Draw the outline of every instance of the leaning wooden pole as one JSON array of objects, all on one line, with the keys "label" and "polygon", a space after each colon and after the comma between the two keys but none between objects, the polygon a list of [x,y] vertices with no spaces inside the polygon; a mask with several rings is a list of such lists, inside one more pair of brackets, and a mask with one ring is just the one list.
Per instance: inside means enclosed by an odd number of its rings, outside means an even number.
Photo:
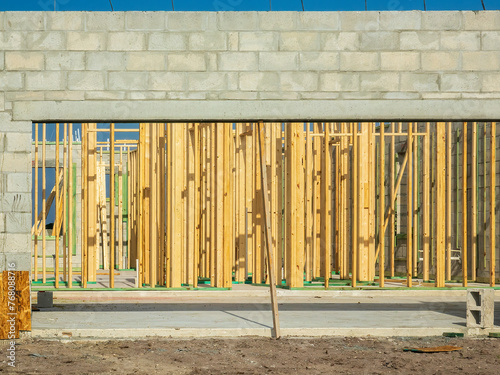
[{"label": "leaning wooden pole", "polygon": [[[265,221],[266,246],[267,256],[267,267],[269,278],[273,318],[274,334],[274,338],[278,339],[280,336],[279,316],[277,298],[274,268],[274,256],[271,247],[273,243],[272,240],[269,205],[269,199],[267,191],[265,188],[261,189],[264,206],[263,214]],[[260,165],[262,182],[263,187],[267,186],[267,178],[265,162],[262,146],[262,123],[258,123],[257,126],[258,131],[257,133],[259,144]]]}]

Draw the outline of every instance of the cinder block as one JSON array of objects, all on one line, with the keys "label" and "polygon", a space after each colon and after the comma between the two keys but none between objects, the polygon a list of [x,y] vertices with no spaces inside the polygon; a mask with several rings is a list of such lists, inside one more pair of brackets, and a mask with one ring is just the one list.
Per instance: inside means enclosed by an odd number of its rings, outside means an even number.
[{"label": "cinder block", "polygon": [[148,86],[148,73],[142,72],[110,72],[108,75],[108,90],[147,90]]},{"label": "cinder block", "polygon": [[46,26],[48,30],[61,30],[65,31],[70,30],[84,30],[84,25],[85,13],[81,12],[48,12],[45,14],[46,22]]},{"label": "cinder block", "polygon": [[243,12],[239,11],[237,12],[221,12],[217,13],[218,22],[218,26],[220,30],[236,31],[245,30],[258,30],[259,26],[259,17],[257,12]]},{"label": "cinder block", "polygon": [[44,21],[44,17],[45,13],[41,12],[26,12],[6,12],[4,20],[6,30],[18,30],[27,31],[44,30],[45,25]]},{"label": "cinder block", "polygon": [[86,69],[93,71],[93,70],[100,71],[114,70],[116,71],[125,70],[127,62],[125,52],[89,52],[86,54],[87,58],[87,62]]},{"label": "cinder block", "polygon": [[380,13],[380,30],[419,30],[421,27],[421,11],[386,11]]},{"label": "cinder block", "polygon": [[169,33],[162,33],[156,32],[149,35],[148,46],[148,50],[169,51],[182,51],[187,50],[187,35],[185,34],[167,32]]},{"label": "cinder block", "polygon": [[0,32],[0,50],[22,50],[26,48],[26,43],[24,35],[20,32],[11,32],[5,31],[7,32]]},{"label": "cinder block", "polygon": [[379,70],[379,58],[378,53],[374,52],[341,52],[340,55],[340,71],[370,71]]},{"label": "cinder block", "polygon": [[219,63],[218,61],[219,70],[224,71],[254,71],[258,70],[258,57],[257,53],[251,52],[228,52],[224,53],[220,53],[219,56]]},{"label": "cinder block", "polygon": [[4,51],[0,51],[0,71],[4,70],[5,68],[5,53]]},{"label": "cinder block", "polygon": [[441,50],[479,50],[481,41],[480,36],[480,32],[463,32],[446,31],[441,33]]},{"label": "cinder block", "polygon": [[26,87],[27,90],[39,90],[43,91],[50,90],[61,90],[65,88],[64,76],[62,72],[48,71],[43,71],[41,72],[29,72],[25,73]]},{"label": "cinder block", "polygon": [[23,71],[30,70],[44,70],[44,54],[41,52],[32,52],[10,51],[5,51],[5,70],[19,70]]},{"label": "cinder block", "polygon": [[147,12],[129,11],[125,12],[126,18],[126,28],[129,30],[163,30],[165,27],[165,19],[166,17],[164,12]]},{"label": "cinder block", "polygon": [[231,51],[235,51],[239,49],[239,33],[237,32],[228,32],[228,50]]},{"label": "cinder block", "polygon": [[449,71],[458,70],[460,66],[460,56],[459,52],[423,52],[421,56],[421,62],[423,71]]},{"label": "cinder block", "polygon": [[336,31],[340,29],[340,12],[335,12],[324,11],[320,12],[299,12],[299,28],[305,30],[315,30]]},{"label": "cinder block", "polygon": [[227,50],[227,33],[221,32],[204,32],[200,33],[193,33],[189,34],[189,50],[214,51]]},{"label": "cinder block", "polygon": [[338,33],[321,33],[321,50],[328,51],[356,51],[360,49],[360,38],[359,33],[353,32],[342,32]]},{"label": "cinder block", "polygon": [[7,192],[20,193],[27,192],[31,192],[31,174],[27,173],[8,173],[7,176]]},{"label": "cinder block", "polygon": [[233,91],[229,91],[225,92],[221,92],[219,95],[219,99],[222,100],[257,100],[258,96],[259,95],[255,92],[251,92]]},{"label": "cinder block", "polygon": [[239,50],[244,51],[278,51],[278,34],[271,32],[240,32],[239,35]]},{"label": "cinder block", "polygon": [[45,92],[41,91],[18,91],[16,92],[7,92],[5,97],[7,103],[11,102],[22,101],[31,101],[44,100],[44,98]]},{"label": "cinder block", "polygon": [[[0,233],[4,233],[6,232],[5,219],[5,213],[1,213],[0,211]],[[1,267],[0,269],[1,271]]]},{"label": "cinder block", "polygon": [[361,34],[361,50],[365,51],[386,50],[399,50],[399,34],[394,32],[367,32]]},{"label": "cinder block", "polygon": [[0,14],[0,31],[4,30],[5,29],[4,24],[4,17],[5,13],[3,12],[1,13]]},{"label": "cinder block", "polygon": [[261,52],[259,55],[259,71],[279,71],[294,70],[298,70],[298,62],[299,60],[297,52]]},{"label": "cinder block", "polygon": [[105,85],[104,74],[100,72],[92,72],[84,71],[82,72],[69,72],[67,77],[68,81],[67,84],[69,90],[105,90]]},{"label": "cinder block", "polygon": [[165,54],[158,52],[128,52],[127,55],[127,64],[126,69],[133,71],[146,71],[161,70],[165,70],[166,64]]},{"label": "cinder block", "polygon": [[478,12],[465,11],[467,12],[462,12],[463,18],[463,25],[465,30],[498,30],[500,23],[500,12],[496,11]]},{"label": "cinder block", "polygon": [[379,12],[341,12],[340,15],[341,31],[370,31],[379,30]]},{"label": "cinder block", "polygon": [[297,28],[298,18],[298,12],[286,12],[282,11],[280,12],[259,12],[258,14],[260,22],[260,30],[294,30]]},{"label": "cinder block", "polygon": [[53,306],[53,293],[50,291],[38,291],[37,294],[37,307],[40,308],[52,308]]},{"label": "cinder block", "polygon": [[[5,151],[9,152],[24,153],[28,153],[23,157],[29,157],[31,152],[31,134],[29,133],[14,132],[15,131],[6,133],[6,146]],[[9,127],[2,127],[2,131],[7,131]],[[17,126],[17,122],[10,123],[15,127]],[[20,171],[14,171],[17,172],[22,172]]]},{"label": "cinder block", "polygon": [[129,51],[144,50],[146,47],[146,34],[142,32],[114,32],[108,34],[108,51]]},{"label": "cinder block", "polygon": [[67,32],[67,49],[71,51],[71,50],[80,51],[97,51],[106,49],[106,33],[86,32]]},{"label": "cinder block", "polygon": [[440,44],[440,37],[439,33],[434,32],[422,31],[409,31],[405,32],[400,32],[400,50],[439,50]]},{"label": "cinder block", "polygon": [[188,91],[218,91],[227,89],[227,74],[219,72],[196,72],[188,74]]},{"label": "cinder block", "polygon": [[485,92],[500,92],[500,73],[496,71],[496,73],[487,74],[483,75],[482,80],[482,91]]},{"label": "cinder block", "polygon": [[319,77],[317,73],[309,72],[281,72],[280,75],[280,83],[282,91],[289,91],[293,92],[302,91],[316,91],[318,88],[318,83]]},{"label": "cinder block", "polygon": [[60,52],[47,52],[45,55],[45,70],[58,70],[62,71],[73,70],[85,70],[85,52],[70,52],[62,51]]},{"label": "cinder block", "polygon": [[500,50],[500,31],[487,31],[481,33],[482,50],[493,50],[497,51]]},{"label": "cinder block", "polygon": [[420,99],[421,97],[419,93],[398,92],[387,92],[381,94],[381,98],[388,100],[413,100]]},{"label": "cinder block", "polygon": [[240,89],[244,91],[280,91],[280,84],[279,77],[278,73],[274,72],[241,72],[239,85]]},{"label": "cinder block", "polygon": [[280,41],[279,46],[280,50],[285,51],[317,51],[319,48],[320,33],[316,32],[308,32],[282,32],[280,36]]},{"label": "cinder block", "polygon": [[85,12],[86,20],[86,31],[120,31],[125,29],[125,12]]},{"label": "cinder block", "polygon": [[389,73],[362,73],[360,77],[361,87],[361,91],[375,91],[380,92],[391,91],[399,91],[399,73]]},{"label": "cinder block", "polygon": [[339,69],[339,52],[305,52],[299,54],[300,64],[300,70],[327,71],[334,71]]},{"label": "cinder block", "polygon": [[202,53],[171,53],[167,55],[167,66],[169,71],[205,71],[207,66],[206,64],[205,55]]},{"label": "cinder block", "polygon": [[462,92],[478,92],[481,87],[481,80],[479,75],[475,73],[456,73],[452,74],[443,74],[441,77],[441,91]]},{"label": "cinder block", "polygon": [[381,69],[384,70],[407,71],[414,71],[420,69],[420,53],[416,52],[381,52],[380,56],[381,60]]},{"label": "cinder block", "polygon": [[[26,233],[30,233],[31,229],[31,219],[32,221],[31,213],[17,212],[10,212],[6,217],[6,232],[11,234],[13,233],[17,233],[21,234]],[[26,173],[23,175],[28,176],[28,174]]]},{"label": "cinder block", "polygon": [[201,31],[216,30],[217,22],[215,13],[201,12],[179,12],[168,12],[167,17],[167,21],[166,26],[167,30],[176,31]]},{"label": "cinder block", "polygon": [[31,50],[61,50],[66,49],[65,37],[64,32],[58,31],[51,31],[47,32],[31,32],[27,34],[27,48]]},{"label": "cinder block", "polygon": [[0,111],[4,111],[5,109],[5,95],[4,93],[0,93]]},{"label": "cinder block", "polygon": [[500,51],[480,51],[478,52],[463,52],[462,55],[463,62],[462,63],[462,70],[479,71],[496,71],[500,70]]},{"label": "cinder block", "polygon": [[184,91],[186,88],[186,73],[168,72],[151,72],[150,75],[150,89],[154,90],[175,91]]},{"label": "cinder block", "polygon": [[406,92],[434,92],[439,91],[439,74],[412,73],[401,73],[400,82],[400,87],[401,91]]},{"label": "cinder block", "polygon": [[494,327],[494,314],[495,296],[494,289],[467,289],[467,313],[466,320],[467,328],[480,328],[485,329]]},{"label": "cinder block", "polygon": [[[31,271],[31,259],[32,259],[30,251],[28,247],[24,252],[20,252],[16,253],[8,251],[4,253],[5,264],[10,264],[14,263],[17,271]],[[2,243],[0,239],[0,247],[2,247]]]},{"label": "cinder block", "polygon": [[[22,212],[31,213],[32,208],[31,201],[31,192],[22,193],[20,192],[13,193],[5,192],[2,194],[0,194],[0,212],[11,212],[13,207],[16,208],[15,212]],[[1,137],[0,140],[1,143]]]},{"label": "cinder block", "polygon": [[422,12],[422,30],[438,30],[442,31],[447,30],[458,30],[462,29],[462,13],[455,11],[442,11],[438,12]]},{"label": "cinder block", "polygon": [[338,99],[340,95],[338,94],[340,93],[332,92],[304,92],[300,93],[300,99],[305,100],[329,100]]},{"label": "cinder block", "polygon": [[358,73],[322,73],[320,76],[320,90],[323,91],[344,92],[347,91],[359,91],[360,87],[360,78]]}]

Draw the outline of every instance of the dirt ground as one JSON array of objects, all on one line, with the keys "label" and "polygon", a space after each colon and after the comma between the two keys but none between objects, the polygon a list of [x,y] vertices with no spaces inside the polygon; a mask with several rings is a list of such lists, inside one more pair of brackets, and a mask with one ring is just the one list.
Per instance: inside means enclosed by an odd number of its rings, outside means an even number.
[{"label": "dirt ground", "polygon": [[[2,360],[0,373],[43,374],[263,374],[267,373],[278,374],[420,374],[500,374],[500,339],[439,338],[346,338],[284,339],[276,340],[261,338],[216,339],[120,341],[65,341],[18,340],[16,348],[16,368],[8,367],[6,357],[6,345],[1,344]],[[442,345],[460,346],[464,349],[455,352],[426,354],[402,351],[406,347],[433,347]]]}]

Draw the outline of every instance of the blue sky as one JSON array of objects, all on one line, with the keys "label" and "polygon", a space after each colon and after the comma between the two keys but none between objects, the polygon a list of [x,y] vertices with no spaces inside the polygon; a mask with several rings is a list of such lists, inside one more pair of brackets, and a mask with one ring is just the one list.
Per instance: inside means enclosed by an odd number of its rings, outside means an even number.
[{"label": "blue sky", "polygon": [[[269,11],[269,0],[173,0],[176,11],[237,11],[254,10]],[[111,0],[115,11],[138,10],[163,10],[172,11],[172,0]],[[365,10],[365,0],[342,1],[336,0],[303,0],[305,9],[309,11],[334,10]],[[56,0],[56,9],[63,11],[111,11],[109,0]],[[54,0],[0,0],[0,11],[15,10],[50,11],[54,10]],[[423,10],[423,0],[367,0],[368,10]],[[427,10],[482,10],[481,0],[426,0]],[[272,0],[272,10],[282,11],[287,10],[301,10],[301,0]],[[487,10],[500,10],[500,0],[483,0]]]}]

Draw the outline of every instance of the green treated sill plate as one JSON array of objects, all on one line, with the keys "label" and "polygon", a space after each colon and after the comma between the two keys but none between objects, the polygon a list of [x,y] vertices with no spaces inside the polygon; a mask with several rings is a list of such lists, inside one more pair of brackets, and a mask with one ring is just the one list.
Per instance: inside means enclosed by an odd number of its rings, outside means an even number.
[{"label": "green treated sill plate", "polygon": [[489,335],[489,337],[494,338],[500,338],[500,332],[490,332]]},{"label": "green treated sill plate", "polygon": [[445,337],[456,338],[460,337],[464,337],[464,333],[452,332],[444,332],[443,335]]}]

